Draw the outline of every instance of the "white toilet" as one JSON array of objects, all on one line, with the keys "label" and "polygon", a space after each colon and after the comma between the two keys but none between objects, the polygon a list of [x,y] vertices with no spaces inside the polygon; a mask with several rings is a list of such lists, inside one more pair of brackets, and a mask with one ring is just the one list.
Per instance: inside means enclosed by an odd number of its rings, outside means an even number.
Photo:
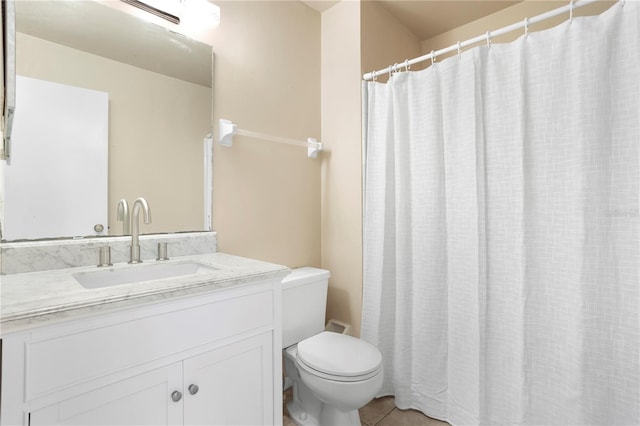
[{"label": "white toilet", "polygon": [[306,267],[293,270],[282,282],[283,332],[283,344],[286,375],[293,383],[293,399],[287,406],[290,418],[299,426],[361,426],[358,409],[370,401],[382,387],[382,356],[378,349],[371,344],[350,336],[324,331],[324,324],[329,271]]}]

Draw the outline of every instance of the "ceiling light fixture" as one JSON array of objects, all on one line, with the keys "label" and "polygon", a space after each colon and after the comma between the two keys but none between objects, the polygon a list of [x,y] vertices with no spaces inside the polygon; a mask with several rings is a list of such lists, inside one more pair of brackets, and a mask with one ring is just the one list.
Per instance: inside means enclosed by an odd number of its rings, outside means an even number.
[{"label": "ceiling light fixture", "polygon": [[220,8],[206,0],[121,0],[123,2],[175,24],[192,28],[213,28],[218,26],[220,21]]},{"label": "ceiling light fixture", "polygon": [[183,25],[193,28],[214,28],[218,26],[220,22],[220,8],[216,5],[207,0],[183,0],[185,5],[184,11],[180,18]]},{"label": "ceiling light fixture", "polygon": [[[147,0],[143,1],[139,0],[120,0],[123,2],[149,13],[166,20],[174,24],[180,24],[180,17],[176,14],[177,10],[172,10],[172,12],[167,11],[167,6],[172,5],[178,2]],[[169,9],[175,9],[175,6],[174,6]]]}]

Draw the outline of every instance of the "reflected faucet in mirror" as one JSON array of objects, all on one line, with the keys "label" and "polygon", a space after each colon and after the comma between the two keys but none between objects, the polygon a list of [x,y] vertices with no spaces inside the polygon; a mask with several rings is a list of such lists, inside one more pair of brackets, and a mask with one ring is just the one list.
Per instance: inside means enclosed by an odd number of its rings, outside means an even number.
[{"label": "reflected faucet in mirror", "polygon": [[130,220],[128,203],[126,199],[120,199],[117,206],[117,221],[123,222],[123,235],[130,235],[130,224],[131,224]]},{"label": "reflected faucet in mirror", "polygon": [[140,197],[133,203],[131,219],[131,236],[130,259],[129,264],[143,263],[140,257],[139,232],[139,219],[140,209],[142,208],[144,215],[144,220],[145,224],[151,224],[151,214],[149,206],[147,202],[144,198]]}]

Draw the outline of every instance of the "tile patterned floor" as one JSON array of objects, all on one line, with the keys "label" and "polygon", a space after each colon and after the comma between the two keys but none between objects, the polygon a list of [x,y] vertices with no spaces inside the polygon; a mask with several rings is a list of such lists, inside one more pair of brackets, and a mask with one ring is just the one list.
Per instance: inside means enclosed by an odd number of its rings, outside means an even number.
[{"label": "tile patterned floor", "polygon": [[[400,410],[395,407],[394,397],[382,397],[372,401],[364,407],[360,409],[360,419],[363,426],[448,426],[449,424],[445,422],[430,418],[418,411],[412,410]],[[285,406],[283,407],[284,413],[283,426],[295,426],[295,424],[290,418],[286,416],[286,403],[291,397],[291,391],[285,392],[284,399]]]},{"label": "tile patterned floor", "polygon": [[425,416],[423,413],[415,410],[401,410],[395,407],[394,397],[382,397],[372,401],[364,407],[360,409],[360,415],[362,426],[449,426],[448,423]]}]

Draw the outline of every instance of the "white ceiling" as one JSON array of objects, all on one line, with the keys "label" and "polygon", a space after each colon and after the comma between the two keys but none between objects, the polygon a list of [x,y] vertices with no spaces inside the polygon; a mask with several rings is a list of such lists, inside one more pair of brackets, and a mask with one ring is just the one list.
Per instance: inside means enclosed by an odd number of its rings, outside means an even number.
[{"label": "white ceiling", "polygon": [[[368,1],[376,1],[411,31],[421,40],[425,40],[437,35],[486,16],[513,5],[522,0],[501,0],[497,1],[481,0],[364,0]],[[303,2],[321,13],[340,1],[331,0],[302,0]]]}]

